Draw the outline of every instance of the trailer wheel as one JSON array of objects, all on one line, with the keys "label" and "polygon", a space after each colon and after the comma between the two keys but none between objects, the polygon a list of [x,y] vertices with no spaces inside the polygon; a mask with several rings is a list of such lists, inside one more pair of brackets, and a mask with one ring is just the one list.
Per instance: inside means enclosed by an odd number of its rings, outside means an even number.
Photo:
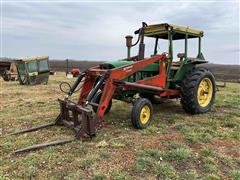
[{"label": "trailer wheel", "polygon": [[[93,102],[97,104],[99,104],[101,99],[102,93],[100,90],[99,93],[98,91],[93,99]],[[109,104],[105,112],[105,114],[109,113],[110,109],[111,111],[112,103],[112,99],[111,101],[110,99]],[[94,106],[92,106],[94,112],[97,113],[98,107]]]},{"label": "trailer wheel", "polygon": [[182,84],[181,91],[181,103],[183,108],[187,113],[194,114],[204,113],[208,111],[209,111],[214,102],[215,98],[216,87],[215,83],[215,79],[213,75],[208,69],[200,67],[201,68],[197,68],[184,79]]},{"label": "trailer wheel", "polygon": [[10,81],[11,79],[11,75],[10,71],[6,70],[3,72],[2,78],[3,76],[4,81]]},{"label": "trailer wheel", "polygon": [[149,126],[150,123],[152,119],[153,109],[152,104],[149,100],[145,98],[140,98],[142,99],[137,100],[134,105],[132,111],[132,122],[133,126],[137,129],[143,129]]}]

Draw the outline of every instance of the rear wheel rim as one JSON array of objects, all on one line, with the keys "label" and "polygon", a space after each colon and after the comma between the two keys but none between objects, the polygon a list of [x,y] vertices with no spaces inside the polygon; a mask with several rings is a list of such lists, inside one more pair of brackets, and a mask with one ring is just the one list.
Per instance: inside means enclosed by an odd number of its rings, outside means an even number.
[{"label": "rear wheel rim", "polygon": [[142,107],[140,114],[140,120],[142,124],[146,124],[149,120],[150,119],[151,111],[149,107],[149,106],[146,105]]},{"label": "rear wheel rim", "polygon": [[199,83],[197,95],[198,104],[202,107],[204,107],[208,106],[212,99],[213,93],[213,86],[212,82],[209,78],[206,78],[202,79],[200,83]]}]

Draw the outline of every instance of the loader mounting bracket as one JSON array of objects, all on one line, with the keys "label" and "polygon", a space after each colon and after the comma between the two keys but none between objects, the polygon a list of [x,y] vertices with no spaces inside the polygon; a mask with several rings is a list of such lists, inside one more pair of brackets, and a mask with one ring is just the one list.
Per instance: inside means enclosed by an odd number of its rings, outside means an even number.
[{"label": "loader mounting bracket", "polygon": [[86,138],[95,136],[96,130],[96,122],[94,118],[93,117],[91,110],[84,108],[69,100],[65,99],[66,100],[59,99],[58,100],[60,104],[60,114],[59,118],[56,119],[56,124],[58,125],[62,125],[62,124],[70,127],[75,130],[77,139]]}]

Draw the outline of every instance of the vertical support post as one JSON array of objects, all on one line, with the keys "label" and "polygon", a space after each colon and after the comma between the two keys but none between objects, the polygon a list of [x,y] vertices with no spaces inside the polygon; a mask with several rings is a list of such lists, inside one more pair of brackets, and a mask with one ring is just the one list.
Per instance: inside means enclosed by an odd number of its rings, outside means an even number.
[{"label": "vertical support post", "polygon": [[170,31],[168,35],[169,35],[169,53],[171,61],[172,63],[173,57],[173,50],[172,37],[172,31]]},{"label": "vertical support post", "polygon": [[131,54],[131,47],[127,47],[127,59],[130,60]]},{"label": "vertical support post", "polygon": [[157,55],[157,50],[158,42],[158,38],[156,38],[154,51],[154,55]]},{"label": "vertical support post", "polygon": [[70,60],[66,59],[67,68],[66,69],[66,76],[69,71],[69,61]]},{"label": "vertical support post", "polygon": [[173,58],[173,52],[172,37],[173,39],[172,35],[172,31],[170,28],[168,31],[169,49],[168,50],[169,56],[167,64],[167,86],[166,84],[167,88],[171,85],[170,84],[169,80],[171,79],[170,76],[170,71]]},{"label": "vertical support post", "polygon": [[30,83],[29,69],[28,62],[23,62],[25,66],[26,79],[25,82],[22,83],[25,85],[31,84]]},{"label": "vertical support post", "polygon": [[199,37],[198,44],[198,57],[202,56],[201,55],[201,37]]},{"label": "vertical support post", "polygon": [[132,39],[133,37],[129,35],[125,37],[126,39],[127,53],[127,59],[130,60],[131,54],[130,55],[131,51],[132,43]]},{"label": "vertical support post", "polygon": [[138,56],[138,60],[143,60],[145,56],[145,50],[144,37],[144,33],[142,28],[140,36],[139,51]]},{"label": "vertical support post", "polygon": [[185,39],[185,57],[184,61],[186,62],[188,54],[187,50],[188,52],[188,34],[186,34]]}]

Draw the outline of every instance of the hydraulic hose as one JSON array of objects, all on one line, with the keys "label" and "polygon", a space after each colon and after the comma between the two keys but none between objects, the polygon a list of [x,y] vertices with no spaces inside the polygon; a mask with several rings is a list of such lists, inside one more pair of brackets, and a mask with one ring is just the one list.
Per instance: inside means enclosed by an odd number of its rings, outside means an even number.
[{"label": "hydraulic hose", "polygon": [[[80,83],[81,83],[83,78],[85,74],[85,72],[82,72],[78,77],[77,79],[72,86],[68,83],[66,82],[61,82],[59,86],[60,90],[65,93],[66,93],[66,98],[67,98],[73,94],[75,91],[76,93],[76,89]],[[63,90],[62,86],[63,84],[67,84],[69,88],[69,91],[68,92]],[[77,90],[81,89],[81,87],[78,89]]]}]

